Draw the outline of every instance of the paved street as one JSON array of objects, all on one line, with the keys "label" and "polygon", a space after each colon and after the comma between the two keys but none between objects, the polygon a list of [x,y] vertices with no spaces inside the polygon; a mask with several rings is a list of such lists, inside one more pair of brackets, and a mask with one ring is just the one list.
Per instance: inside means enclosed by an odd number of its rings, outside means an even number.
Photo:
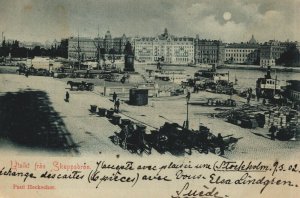
[{"label": "paved street", "polygon": [[[100,117],[90,113],[89,109],[91,104],[106,108],[113,108],[113,103],[106,97],[100,96],[99,90],[102,88],[96,88],[94,92],[82,91],[70,91],[66,83],[59,80],[48,77],[43,77],[31,76],[27,79],[24,75],[2,74],[0,76],[1,93],[0,98],[7,98],[8,92],[12,92],[14,97],[18,97],[18,93],[31,93],[31,98],[27,99],[27,103],[9,104],[15,108],[20,105],[25,105],[34,101],[43,101],[47,100],[47,104],[43,104],[36,102],[41,107],[33,107],[43,109],[37,112],[47,112],[40,115],[51,112],[52,118],[38,119],[37,115],[31,123],[32,124],[36,123],[41,128],[35,129],[43,133],[36,136],[32,136],[42,138],[35,141],[29,142],[35,146],[28,146],[28,142],[19,142],[12,138],[4,138],[6,134],[2,134],[1,143],[2,149],[9,149],[17,154],[21,152],[31,154],[43,152],[47,154],[64,155],[93,155],[101,153],[108,153],[124,155],[135,155],[113,144],[109,138],[115,131],[119,131],[120,128],[110,123],[107,118]],[[200,123],[210,128],[214,134],[220,133],[224,136],[233,134],[236,137],[242,137],[237,144],[235,150],[230,152],[226,152],[225,157],[231,159],[286,159],[300,157],[299,147],[300,141],[291,141],[287,142],[275,141],[270,140],[267,129],[246,129],[227,123],[220,119],[208,117],[207,114],[215,111],[212,108],[189,105],[189,111],[190,127],[194,129],[198,128]],[[147,130],[160,127],[167,121],[182,124],[186,117],[186,101],[184,96],[175,96],[177,97],[157,98],[150,98],[148,106],[138,107],[128,105],[124,102],[120,103],[121,115],[123,118],[128,117],[134,120],[139,121],[147,125]],[[197,94],[192,94],[191,101],[203,100],[214,96],[214,94],[205,92],[201,92]],[[192,156],[200,156],[204,158],[219,158],[213,154],[205,155],[194,151]],[[70,103],[64,101],[66,91],[70,92]],[[55,138],[60,142],[59,146],[50,142],[51,138]],[[48,146],[42,147],[43,143],[37,143],[38,140],[44,141]],[[246,99],[236,98],[241,104]],[[219,98],[227,99],[228,96],[223,95]],[[152,155],[161,155],[155,151],[153,151]],[[49,129],[50,124],[56,126]],[[5,117],[5,112],[3,112],[1,117]],[[25,133],[23,134],[17,134],[26,137]],[[165,156],[171,156],[168,152]],[[12,116],[10,120],[15,120]],[[47,126],[46,122],[50,122]]]}]

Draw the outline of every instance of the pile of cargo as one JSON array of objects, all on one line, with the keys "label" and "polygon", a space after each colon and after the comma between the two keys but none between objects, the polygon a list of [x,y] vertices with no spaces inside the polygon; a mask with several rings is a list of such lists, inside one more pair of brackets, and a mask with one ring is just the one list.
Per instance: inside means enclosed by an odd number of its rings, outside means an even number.
[{"label": "pile of cargo", "polygon": [[233,111],[227,118],[227,120],[228,122],[242,127],[243,128],[256,128],[260,126],[259,123],[261,121],[259,117],[260,117],[260,114],[256,114],[252,115],[250,113],[250,115],[242,111]]},{"label": "pile of cargo", "polygon": [[269,128],[272,124],[278,128],[278,129],[282,128],[293,127],[297,126],[298,122],[298,112],[295,110],[286,108],[282,108],[277,110],[272,110],[268,112],[265,112],[265,123],[264,128]]},{"label": "pile of cargo", "polygon": [[221,112],[215,115],[216,117],[224,119],[230,123],[240,126],[244,128],[248,128],[253,129],[259,127],[263,128],[270,129],[271,126],[275,126],[277,131],[276,138],[281,140],[300,139],[299,124],[299,112],[289,107],[255,106],[245,105],[235,109],[231,109],[227,111]]},{"label": "pile of cargo", "polygon": [[299,136],[298,131],[297,133],[299,115],[297,111],[286,107],[282,107],[282,108],[274,110],[270,110],[269,112],[265,112],[265,123],[264,128],[270,128],[272,125],[275,126],[278,131],[276,135],[278,139],[287,140],[294,138],[297,138],[297,134]]},{"label": "pile of cargo", "polygon": [[260,108],[252,106],[246,105],[243,106],[238,108],[228,110],[228,111],[217,113],[219,114],[215,115],[216,117],[226,119],[227,122],[240,126],[244,128],[251,128],[251,129],[259,127],[263,127],[265,122],[263,112]]}]

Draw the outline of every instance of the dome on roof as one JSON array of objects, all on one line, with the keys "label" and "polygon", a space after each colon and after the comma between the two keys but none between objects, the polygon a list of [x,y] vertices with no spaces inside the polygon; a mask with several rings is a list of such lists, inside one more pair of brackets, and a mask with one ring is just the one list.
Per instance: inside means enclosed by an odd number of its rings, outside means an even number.
[{"label": "dome on roof", "polygon": [[109,30],[108,30],[105,35],[105,39],[111,39],[111,34]]},{"label": "dome on roof", "polygon": [[253,35],[252,36],[249,42],[251,44],[256,44],[257,42],[255,39]]}]

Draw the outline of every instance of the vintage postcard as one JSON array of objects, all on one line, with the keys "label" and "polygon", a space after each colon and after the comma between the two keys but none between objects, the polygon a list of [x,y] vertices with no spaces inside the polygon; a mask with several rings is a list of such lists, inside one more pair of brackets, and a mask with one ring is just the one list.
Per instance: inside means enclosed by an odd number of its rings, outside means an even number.
[{"label": "vintage postcard", "polygon": [[60,198],[79,197],[116,197],[226,198],[297,198],[300,194],[300,45],[299,0],[185,0],[51,0],[0,0],[0,155],[0,197],[56,197]]}]

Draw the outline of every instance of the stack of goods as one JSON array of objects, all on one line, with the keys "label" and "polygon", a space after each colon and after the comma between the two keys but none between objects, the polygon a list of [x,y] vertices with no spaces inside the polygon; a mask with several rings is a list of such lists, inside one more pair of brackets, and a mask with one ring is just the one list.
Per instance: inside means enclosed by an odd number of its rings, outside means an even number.
[{"label": "stack of goods", "polygon": [[272,124],[278,128],[278,129],[285,128],[296,127],[298,123],[298,112],[294,110],[290,110],[286,111],[273,111],[265,112],[265,123],[264,128],[269,128]]},{"label": "stack of goods", "polygon": [[297,127],[298,123],[299,116],[297,111],[293,110],[292,110],[289,112],[289,116],[288,114],[286,119],[287,125],[287,127],[293,127],[291,128],[296,127]]}]

